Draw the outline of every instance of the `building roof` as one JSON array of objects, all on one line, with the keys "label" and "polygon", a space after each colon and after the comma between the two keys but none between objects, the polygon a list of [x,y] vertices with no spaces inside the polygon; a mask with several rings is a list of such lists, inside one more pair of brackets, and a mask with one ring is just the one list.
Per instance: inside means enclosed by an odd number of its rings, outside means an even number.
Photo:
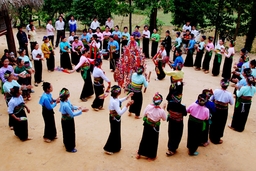
[{"label": "building roof", "polygon": [[26,5],[30,5],[32,7],[37,8],[35,7],[39,7],[43,4],[43,0],[0,0],[0,11],[4,10],[8,10],[11,7],[18,8]]}]

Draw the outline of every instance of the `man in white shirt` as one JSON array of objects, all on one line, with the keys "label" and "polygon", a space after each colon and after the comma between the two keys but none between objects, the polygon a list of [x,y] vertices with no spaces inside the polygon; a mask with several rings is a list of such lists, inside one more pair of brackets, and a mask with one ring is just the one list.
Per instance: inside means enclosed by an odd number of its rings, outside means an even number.
[{"label": "man in white shirt", "polygon": [[95,33],[98,26],[99,27],[100,27],[100,23],[97,21],[97,17],[94,17],[94,18],[90,26],[91,30],[92,28],[93,33]]},{"label": "man in white shirt", "polygon": [[146,25],[145,24],[142,36],[143,38],[143,53],[144,53],[146,58],[149,58],[149,45],[150,35],[150,31],[148,30],[148,26]]},{"label": "man in white shirt", "polygon": [[187,29],[188,30],[191,32],[191,30],[190,21],[187,21],[185,25],[184,25],[182,29],[185,34]]},{"label": "man in white shirt", "polygon": [[105,23],[106,24],[104,25],[109,27],[111,32],[112,32],[114,27],[114,23],[112,19],[111,18],[110,16]]},{"label": "man in white shirt", "polygon": [[[28,32],[32,29],[30,29],[30,25],[34,25],[33,22],[33,20],[30,20],[28,25],[26,27],[27,32]],[[34,26],[35,30],[37,29],[35,28]]]},{"label": "man in white shirt", "polygon": [[46,26],[47,35],[52,44],[52,46],[54,46],[53,41],[54,43],[54,32],[55,30],[53,26],[52,25],[52,20],[48,20],[48,24]]},{"label": "man in white shirt", "polygon": [[191,34],[194,34],[194,38],[196,42],[200,41],[198,40],[199,36],[199,31],[195,29],[197,28],[194,26],[192,26]]},{"label": "man in white shirt", "polygon": [[58,47],[59,41],[61,37],[65,36],[65,29],[64,31],[65,22],[64,22],[62,17],[59,17],[59,21],[58,19],[55,23],[55,27],[57,31],[57,37],[55,45],[55,47]]}]

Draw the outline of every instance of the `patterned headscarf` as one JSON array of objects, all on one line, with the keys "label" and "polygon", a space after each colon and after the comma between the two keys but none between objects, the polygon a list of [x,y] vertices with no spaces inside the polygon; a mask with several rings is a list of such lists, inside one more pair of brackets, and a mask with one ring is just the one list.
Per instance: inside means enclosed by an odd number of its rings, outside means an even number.
[{"label": "patterned headscarf", "polygon": [[206,96],[205,94],[200,94],[198,97],[198,103],[200,106],[204,106],[207,101]]},{"label": "patterned headscarf", "polygon": [[4,74],[4,78],[7,79],[11,76],[12,72],[11,74],[11,71],[7,70]]},{"label": "patterned headscarf", "polygon": [[64,100],[70,93],[68,89],[64,88],[60,91],[59,95],[60,99],[63,99]]},{"label": "patterned headscarf", "polygon": [[144,71],[144,67],[142,66],[140,66],[138,67],[136,73],[137,71],[137,74],[141,75]]},{"label": "patterned headscarf", "polygon": [[163,99],[162,95],[157,92],[154,96],[153,99],[153,104],[157,106],[160,105],[163,100]]},{"label": "patterned headscarf", "polygon": [[172,100],[176,103],[180,103],[182,99],[182,94],[176,95],[173,94],[172,96]]},{"label": "patterned headscarf", "polygon": [[178,69],[176,70],[181,70],[183,67],[183,63],[177,63],[176,68]]},{"label": "patterned headscarf", "polygon": [[111,93],[119,94],[121,91],[121,87],[117,85],[115,85],[111,87]]},{"label": "patterned headscarf", "polygon": [[229,85],[229,80],[225,79],[222,79],[220,83],[221,87],[228,87]]},{"label": "patterned headscarf", "polygon": [[213,93],[212,89],[204,89],[202,92],[202,94],[205,94],[208,99],[213,95]]}]

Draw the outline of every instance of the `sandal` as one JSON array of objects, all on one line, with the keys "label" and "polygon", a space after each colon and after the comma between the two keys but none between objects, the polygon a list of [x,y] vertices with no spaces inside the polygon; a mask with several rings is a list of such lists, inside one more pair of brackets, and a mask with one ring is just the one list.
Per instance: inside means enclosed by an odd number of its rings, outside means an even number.
[{"label": "sandal", "polygon": [[228,125],[229,128],[233,130],[236,130],[230,125]]},{"label": "sandal", "polygon": [[194,154],[189,153],[190,156],[197,156],[199,153],[197,151],[193,153]]},{"label": "sandal", "polygon": [[204,147],[208,146],[209,144],[209,142],[206,142],[202,144]]},{"label": "sandal", "polygon": [[67,152],[76,153],[77,151],[78,150],[74,148],[73,150],[69,151],[67,149]]},{"label": "sandal", "polygon": [[171,156],[175,154],[176,153],[168,150],[166,153],[167,156]]}]

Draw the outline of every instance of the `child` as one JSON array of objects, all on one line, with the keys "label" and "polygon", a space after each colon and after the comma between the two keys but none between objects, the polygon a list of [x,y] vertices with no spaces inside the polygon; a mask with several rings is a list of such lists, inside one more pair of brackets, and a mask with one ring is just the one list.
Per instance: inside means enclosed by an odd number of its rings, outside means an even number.
[{"label": "child", "polygon": [[197,54],[196,55],[195,64],[194,62],[195,70],[197,71],[201,70],[201,65],[202,59],[204,52],[204,50],[205,42],[204,42],[206,38],[206,36],[202,36],[198,47],[196,47]]},{"label": "child", "polygon": [[157,153],[158,144],[159,136],[160,122],[161,120],[165,121],[166,119],[165,111],[166,105],[164,104],[163,108],[159,107],[163,99],[161,94],[157,93],[156,93],[153,98],[153,104],[148,104],[144,111],[144,116],[143,120],[144,122],[144,126],[143,133],[138,152],[136,158],[139,159],[141,155],[149,158],[147,159],[149,160],[155,160]]},{"label": "child", "polygon": [[63,142],[65,146],[67,152],[68,152],[74,153],[78,151],[75,148],[75,128],[74,117],[82,114],[82,112],[87,112],[88,110],[89,109],[73,106],[71,103],[68,99],[70,95],[69,90],[65,88],[63,88],[60,92],[59,96],[60,100],[60,107],[59,111],[61,112],[62,116],[61,122],[62,126],[63,136]]},{"label": "child", "polygon": [[13,126],[15,135],[18,136],[21,141],[31,140],[33,138],[29,137],[28,136],[28,125],[26,113],[25,114],[24,108],[26,108],[27,112],[30,113],[30,111],[28,107],[26,106],[22,96],[21,97],[22,92],[20,88],[16,86],[13,87],[12,96],[13,96],[9,102],[8,105],[8,112],[11,117],[12,117],[13,121]]},{"label": "child", "polygon": [[[175,43],[172,49],[173,53],[174,51],[173,56],[173,61],[175,61],[176,57],[177,57],[176,52],[178,49],[181,49],[182,41],[182,39],[180,37],[180,32],[176,32],[176,36]],[[180,56],[182,54],[182,50],[181,52]]]},{"label": "child", "polygon": [[174,61],[175,62],[170,62],[170,64],[169,64],[171,68],[174,68],[174,70],[177,66],[177,64],[182,64],[183,66],[184,61],[181,55],[182,55],[182,50],[180,49],[174,50],[176,51],[175,54],[176,52],[176,57]]},{"label": "child", "polygon": [[44,141],[48,143],[57,138],[56,128],[55,124],[54,113],[53,108],[56,107],[57,103],[61,102],[58,100],[60,99],[54,100],[52,97],[51,93],[53,90],[53,89],[52,85],[48,82],[44,82],[43,84],[43,88],[44,92],[41,97],[39,103],[42,107],[42,113],[45,124],[44,133]]},{"label": "child", "polygon": [[189,119],[188,122],[188,130],[187,147],[189,150],[189,155],[192,156],[197,156],[199,153],[196,151],[198,147],[200,142],[200,138],[202,134],[202,130],[203,132],[205,129],[205,120],[208,120],[209,118],[209,109],[205,107],[206,99],[206,95],[204,94],[200,94],[198,97],[198,103],[193,103],[187,108],[187,112],[190,113]]}]

